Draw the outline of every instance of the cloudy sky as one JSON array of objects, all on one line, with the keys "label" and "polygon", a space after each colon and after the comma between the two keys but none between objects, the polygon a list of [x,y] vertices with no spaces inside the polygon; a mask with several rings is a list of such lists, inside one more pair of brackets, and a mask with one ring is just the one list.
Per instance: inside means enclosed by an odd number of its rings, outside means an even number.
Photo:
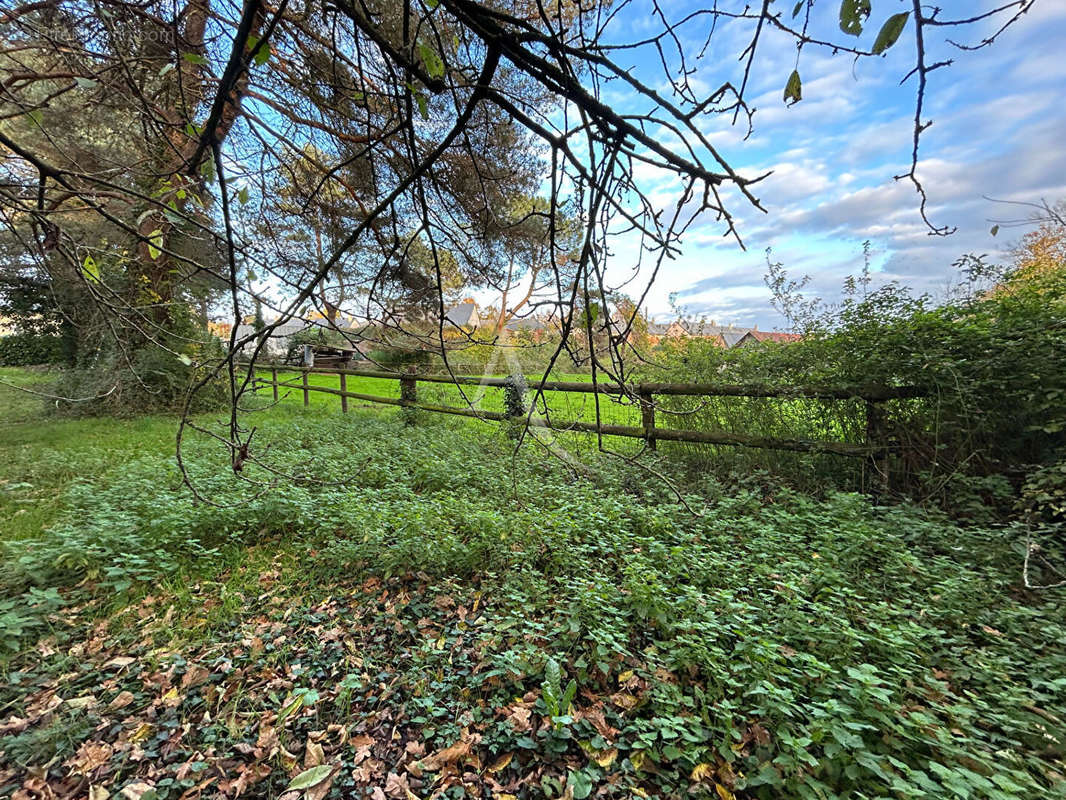
[{"label": "cloudy sky", "polygon": [[[935,295],[949,285],[953,261],[965,252],[1001,256],[1019,231],[1002,231],[993,239],[990,220],[1025,216],[1023,212],[985,199],[1057,202],[1066,194],[1066,0],[1038,0],[1030,12],[990,48],[967,54],[945,43],[946,36],[973,43],[990,34],[999,24],[981,23],[965,31],[936,29],[927,45],[931,60],[953,58],[954,65],[931,74],[924,117],[934,123],[923,135],[919,175],[929,194],[928,216],[935,224],[958,228],[950,237],[931,237],[919,214],[919,199],[910,183],[892,179],[909,168],[915,94],[914,80],[898,85],[915,61],[912,22],[886,57],[855,62],[851,57],[805,48],[797,65],[803,80],[803,101],[789,107],[782,102],[783,87],[796,62],[795,44],[772,34],[763,39],[747,93],[755,112],[753,134],[744,141],[745,127],[730,127],[728,118],[708,116],[705,129],[711,141],[740,173],[750,176],[774,170],[756,191],[768,214],[752,209],[737,195],[731,200],[747,250],[722,237],[722,227],[708,216],[686,234],[680,258],[667,264],[649,297],[648,310],[660,320],[670,317],[669,294],[676,292],[685,311],[722,321],[770,328],[784,325],[771,306],[763,278],[768,247],[793,275],[810,275],[815,294],[830,301],[839,297],[841,279],[862,269],[862,241],[871,241],[876,279],[898,281]],[[694,77],[696,83],[709,88],[740,76],[736,58],[750,34],[749,26],[721,24]],[[643,35],[655,25],[647,6],[637,3],[618,18],[613,33],[618,41]],[[642,186],[665,208],[673,207],[678,187],[676,178],[646,169]],[[860,44],[870,47],[884,19],[911,6],[898,0],[876,0]],[[847,41],[837,27],[838,0],[820,0],[813,32]],[[661,68],[647,51],[629,56],[634,72],[655,85],[664,85]],[[970,16],[997,3],[945,1],[941,18]],[[619,281],[626,275],[635,242],[618,241],[610,273]],[[700,50],[708,29],[702,22],[683,31],[681,43],[689,54]],[[608,86],[607,97],[617,108],[638,109],[631,96]],[[664,2],[671,14],[683,14],[682,3]]]}]

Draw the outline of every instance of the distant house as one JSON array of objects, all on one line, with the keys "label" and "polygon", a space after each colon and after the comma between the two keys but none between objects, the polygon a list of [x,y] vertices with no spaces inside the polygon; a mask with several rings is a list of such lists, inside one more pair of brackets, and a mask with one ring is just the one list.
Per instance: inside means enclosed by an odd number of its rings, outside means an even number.
[{"label": "distant house", "polygon": [[758,344],[764,342],[773,342],[784,343],[796,341],[802,338],[799,334],[759,331],[757,327],[749,328],[731,325],[717,325],[714,320],[706,321],[694,321],[679,319],[669,323],[649,322],[648,327],[649,342],[653,345],[658,344],[663,339],[697,338],[710,340],[717,345],[727,349]]},{"label": "distant house", "polygon": [[480,327],[481,322],[477,304],[470,299],[446,310],[444,319],[446,331],[449,325],[458,331],[462,331],[468,333],[472,332]]}]

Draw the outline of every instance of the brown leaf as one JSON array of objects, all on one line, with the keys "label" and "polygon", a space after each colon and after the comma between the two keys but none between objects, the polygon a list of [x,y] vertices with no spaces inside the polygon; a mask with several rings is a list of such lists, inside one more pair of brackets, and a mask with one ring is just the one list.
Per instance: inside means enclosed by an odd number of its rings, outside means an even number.
[{"label": "brown leaf", "polygon": [[107,669],[111,668],[116,669],[124,668],[136,662],[136,659],[128,656],[116,656],[105,663],[102,668]]},{"label": "brown leaf", "polygon": [[120,794],[128,800],[139,800],[146,793],[155,787],[142,781],[137,781],[128,785],[121,790]]},{"label": "brown leaf", "polygon": [[13,716],[6,722],[0,724],[0,736],[4,736],[12,734],[17,734],[23,732],[29,725],[29,720]]},{"label": "brown leaf", "polygon": [[112,746],[105,742],[86,741],[82,743],[74,757],[69,762],[73,773],[81,775],[87,775],[109,761],[114,751]]},{"label": "brown leaf", "polygon": [[490,773],[496,773],[506,768],[512,761],[514,754],[513,752],[501,756],[494,761],[492,765],[490,765],[488,769]]},{"label": "brown leaf", "polygon": [[192,665],[185,673],[181,682],[181,687],[184,689],[195,687],[206,683],[211,674],[209,670],[199,665]]},{"label": "brown leaf", "polygon": [[394,772],[389,772],[386,778],[385,794],[393,798],[405,798],[410,790],[407,775],[400,775]]},{"label": "brown leaf", "polygon": [[319,766],[325,763],[325,756],[322,746],[316,742],[308,741],[305,748],[304,764],[305,768]]},{"label": "brown leaf", "polygon": [[115,710],[123,708],[132,703],[135,699],[133,693],[127,690],[124,690],[117,695],[108,705],[109,708]]},{"label": "brown leaf", "polygon": [[379,787],[374,787],[371,792],[371,796],[372,800],[386,800],[386,796],[383,790]]},{"label": "brown leaf", "polygon": [[430,756],[422,761],[421,766],[428,771],[439,771],[442,766],[458,762],[468,756],[473,745],[480,739],[480,735],[470,735],[465,729],[460,740],[452,745]]}]

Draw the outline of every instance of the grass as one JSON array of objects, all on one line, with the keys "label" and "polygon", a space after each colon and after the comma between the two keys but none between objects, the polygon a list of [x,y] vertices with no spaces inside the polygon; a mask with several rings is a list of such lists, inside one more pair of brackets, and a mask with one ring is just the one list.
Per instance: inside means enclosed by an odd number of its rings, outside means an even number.
[{"label": "grass", "polygon": [[[418,386],[419,400],[433,404],[498,412],[504,411],[502,388],[467,386],[461,388],[451,384],[420,382]],[[595,400],[591,394],[552,391],[543,393],[542,399],[538,401],[538,411],[542,412],[545,404],[552,418],[562,421],[594,422],[596,418]],[[640,410],[630,402],[600,395],[600,418],[604,424],[640,426]],[[347,391],[392,398],[399,398],[399,381],[390,379],[347,376]],[[302,403],[302,393],[299,388],[301,377],[299,371],[279,372],[279,381],[292,383],[295,388],[279,390],[285,403]],[[311,391],[309,395],[309,405],[340,411],[340,399],[334,395]],[[341,388],[338,375],[320,374],[309,374],[308,384],[334,389]],[[558,380],[590,381],[590,376],[579,374],[564,374],[554,378]],[[372,404],[352,401],[352,406],[371,407]],[[540,379],[539,375],[528,378],[533,381]],[[532,401],[532,393],[528,393],[527,402]],[[266,395],[268,388],[261,390]]]},{"label": "grass", "polygon": [[[15,519],[1,533],[7,556],[0,570],[0,620],[7,648],[0,685],[0,796],[44,780],[58,797],[99,786],[115,795],[278,797],[293,778],[319,765],[320,797],[507,797],[918,798],[1028,798],[1061,793],[1066,772],[1066,613],[1056,596],[1019,587],[1017,531],[963,527],[915,508],[871,508],[860,495],[838,494],[819,500],[753,482],[740,486],[685,472],[664,457],[645,454],[647,466],[672,478],[686,504],[650,473],[604,455],[559,453],[531,444],[516,454],[504,429],[435,414],[408,427],[394,408],[336,410],[285,403],[257,414],[257,446],[287,478],[268,491],[235,478],[222,451],[206,439],[189,442],[191,476],[213,503],[190,504],[171,458],[173,421],[161,417],[125,421],[28,416],[0,430],[0,477],[7,487],[33,477],[34,499],[48,506],[31,530]],[[249,463],[243,477],[270,482],[274,475]]]}]

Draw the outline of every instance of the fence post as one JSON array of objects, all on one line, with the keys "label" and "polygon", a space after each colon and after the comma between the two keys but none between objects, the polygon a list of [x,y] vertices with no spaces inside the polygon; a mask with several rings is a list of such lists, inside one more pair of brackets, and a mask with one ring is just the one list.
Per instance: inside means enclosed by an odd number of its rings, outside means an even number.
[{"label": "fence post", "polygon": [[870,495],[877,500],[888,491],[888,452],[885,440],[884,422],[882,412],[877,402],[870,400],[866,400],[866,444],[869,449],[866,463],[869,476],[867,488]]},{"label": "fence post", "polygon": [[279,400],[278,377],[278,370],[275,368],[271,368],[272,379],[273,387],[272,385],[273,393],[273,400],[276,404]]},{"label": "fence post", "polygon": [[645,433],[645,439],[649,448],[654,452],[657,448],[656,440],[654,435],[655,421],[655,412],[653,400],[651,393],[644,391],[643,386],[638,386],[638,397],[640,402],[642,427]]},{"label": "fence post", "polygon": [[308,375],[308,371],[305,367],[302,373],[303,399],[303,403],[305,407],[309,405]]},{"label": "fence post", "polygon": [[413,425],[415,422],[415,410],[412,406],[417,402],[417,379],[412,370],[400,377],[400,399],[403,404],[404,410],[403,416],[406,425]]},{"label": "fence post", "polygon": [[343,393],[347,391],[346,380],[346,374],[340,371],[339,376],[340,381],[341,401],[342,413],[348,413],[348,397]]}]

